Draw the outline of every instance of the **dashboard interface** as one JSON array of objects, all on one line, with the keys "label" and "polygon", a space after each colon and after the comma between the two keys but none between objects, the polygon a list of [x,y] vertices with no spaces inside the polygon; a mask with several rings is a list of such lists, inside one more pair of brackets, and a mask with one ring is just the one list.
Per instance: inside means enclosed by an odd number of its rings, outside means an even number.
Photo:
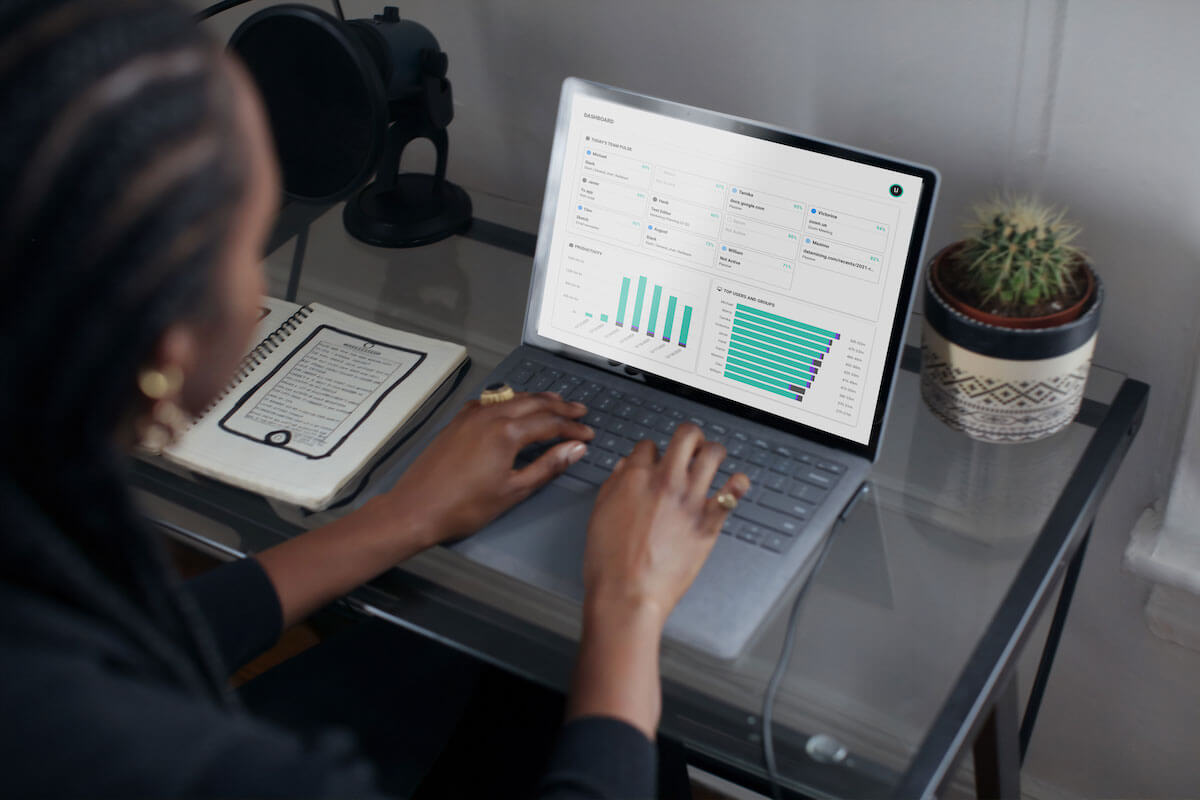
[{"label": "dashboard interface", "polygon": [[869,442],[921,193],[921,177],[708,126],[576,92],[572,100],[536,330],[539,335],[865,445]]}]

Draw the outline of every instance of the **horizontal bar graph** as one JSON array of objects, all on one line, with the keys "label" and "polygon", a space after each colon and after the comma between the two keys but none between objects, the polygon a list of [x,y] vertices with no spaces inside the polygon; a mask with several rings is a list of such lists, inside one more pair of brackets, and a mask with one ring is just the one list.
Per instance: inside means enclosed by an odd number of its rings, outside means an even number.
[{"label": "horizontal bar graph", "polygon": [[[614,324],[620,327],[626,327],[631,292],[633,293],[632,316],[628,318],[628,327],[635,332],[645,332],[646,336],[653,338],[661,337],[662,341],[671,342],[676,333],[675,326],[678,308],[682,305],[681,317],[676,340],[679,346],[686,347],[693,309],[691,305],[682,304],[676,295],[668,294],[661,284],[653,284],[648,300],[647,295],[650,283],[646,276],[638,276],[636,289],[634,293],[632,277],[622,277],[616,315]],[[663,308],[664,294],[666,303],[665,317],[660,324],[660,312]],[[600,314],[601,321],[608,322],[608,315]],[[643,311],[649,312],[643,317]]]},{"label": "horizontal bar graph", "polygon": [[735,310],[723,375],[733,381],[797,401],[802,401],[835,343],[842,337],[840,333],[739,303]]}]

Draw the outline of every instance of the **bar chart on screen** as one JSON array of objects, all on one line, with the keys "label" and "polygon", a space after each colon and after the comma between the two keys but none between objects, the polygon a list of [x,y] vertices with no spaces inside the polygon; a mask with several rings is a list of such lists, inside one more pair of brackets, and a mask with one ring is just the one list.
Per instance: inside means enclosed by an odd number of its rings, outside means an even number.
[{"label": "bar chart on screen", "polygon": [[568,244],[565,268],[559,282],[559,301],[555,305],[555,321],[564,328],[589,339],[691,370],[695,367],[698,331],[703,314],[709,281],[706,277],[691,275],[638,257],[612,244],[577,239]]},{"label": "bar chart on screen", "polygon": [[738,288],[717,286],[712,338],[705,357],[705,373],[723,379],[735,394],[748,392],[754,397],[803,409],[832,418],[851,421],[857,418],[862,400],[863,377],[870,350],[871,331],[860,322],[815,307],[744,295]]}]

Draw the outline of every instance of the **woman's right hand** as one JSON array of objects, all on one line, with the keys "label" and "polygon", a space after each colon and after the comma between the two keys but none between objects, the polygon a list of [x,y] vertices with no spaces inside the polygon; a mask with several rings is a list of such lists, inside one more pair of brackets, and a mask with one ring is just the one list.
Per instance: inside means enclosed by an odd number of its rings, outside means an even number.
[{"label": "woman's right hand", "polygon": [[[585,595],[590,606],[651,609],[663,624],[698,573],[714,545],[728,513],[708,491],[726,452],[721,444],[706,441],[700,429],[687,422],[679,427],[661,457],[651,441],[640,441],[629,456],[620,462],[599,492],[589,526],[584,564]],[[739,499],[749,490],[749,478],[740,473],[731,476],[721,490]]]},{"label": "woman's right hand", "polygon": [[[698,427],[688,424],[681,425],[661,457],[651,441],[640,441],[600,489],[588,529],[584,561],[585,594],[582,639],[568,713],[569,718],[604,716],[627,721],[653,740],[661,711],[658,658],[661,635],[668,616],[695,578],[712,549],[728,513],[708,491],[725,453],[724,446],[706,441]],[[732,474],[721,490],[740,500],[749,489],[749,479],[742,473]]]}]

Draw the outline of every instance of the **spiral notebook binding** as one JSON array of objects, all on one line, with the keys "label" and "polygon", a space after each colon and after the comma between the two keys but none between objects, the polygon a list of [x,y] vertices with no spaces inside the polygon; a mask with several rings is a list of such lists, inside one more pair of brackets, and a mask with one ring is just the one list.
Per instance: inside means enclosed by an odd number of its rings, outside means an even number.
[{"label": "spiral notebook binding", "polygon": [[236,370],[233,378],[192,423],[194,425],[211,411],[231,393],[273,352],[288,338],[313,311],[311,305],[304,305],[282,322],[280,326],[261,341],[242,361]]}]

